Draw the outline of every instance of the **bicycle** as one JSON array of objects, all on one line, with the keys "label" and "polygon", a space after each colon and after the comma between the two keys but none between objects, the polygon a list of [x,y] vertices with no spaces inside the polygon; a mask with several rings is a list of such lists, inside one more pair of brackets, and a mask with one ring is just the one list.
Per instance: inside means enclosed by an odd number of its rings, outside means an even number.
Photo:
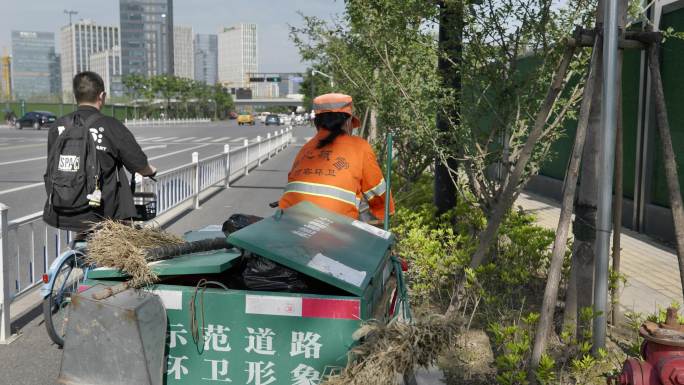
[{"label": "bicycle", "polygon": [[[68,308],[71,303],[72,296],[85,289],[82,284],[87,280],[88,272],[96,266],[89,266],[86,262],[87,245],[85,239],[77,237],[70,242],[68,250],[57,258],[51,265],[47,273],[43,277],[44,284],[40,291],[43,299],[43,312],[47,333],[51,340],[61,348],[64,342],[64,336],[68,319]],[[135,173],[131,179],[131,189],[133,193],[134,201],[138,215],[132,222],[142,222],[152,219],[156,216],[156,194],[149,192],[135,192]]]}]

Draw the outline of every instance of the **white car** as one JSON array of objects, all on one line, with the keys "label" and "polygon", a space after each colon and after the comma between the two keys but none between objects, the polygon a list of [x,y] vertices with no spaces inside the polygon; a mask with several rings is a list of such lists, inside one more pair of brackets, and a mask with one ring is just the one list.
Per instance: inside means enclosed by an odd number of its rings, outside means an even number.
[{"label": "white car", "polygon": [[282,125],[290,125],[291,123],[291,119],[288,115],[280,114],[279,115],[280,121]]}]

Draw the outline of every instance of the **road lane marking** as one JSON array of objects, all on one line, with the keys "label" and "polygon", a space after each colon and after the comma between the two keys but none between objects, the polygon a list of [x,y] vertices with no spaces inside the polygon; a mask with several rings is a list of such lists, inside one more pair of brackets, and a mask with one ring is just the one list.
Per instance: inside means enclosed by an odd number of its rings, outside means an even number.
[{"label": "road lane marking", "polygon": [[[196,146],[176,151],[149,158],[147,159],[149,160],[153,160],[158,159],[169,156],[174,155],[185,152],[204,147],[209,146],[209,144],[203,144]],[[163,169],[162,171],[159,172],[163,172]]]},{"label": "road lane marking", "polygon": [[2,195],[14,192],[32,188],[40,186],[44,186],[44,182],[38,182],[40,183],[31,184],[14,188],[0,191],[0,195]]},{"label": "road lane marking", "polygon": [[220,138],[216,139],[210,141],[212,142],[218,142],[227,141],[231,138],[229,137],[221,137],[223,138]]},{"label": "road lane marking", "polygon": [[30,158],[17,160],[4,162],[1,162],[0,165],[1,166],[7,165],[20,163],[33,161],[45,159],[48,157],[46,156],[42,156],[40,157]]},{"label": "road lane marking", "polygon": [[194,142],[199,142],[206,141],[213,138],[214,137],[206,137],[198,139],[191,141]]},{"label": "road lane marking", "polygon": [[5,147],[0,147],[0,149],[5,149],[9,150],[20,149],[24,148],[37,147],[46,146],[46,142],[43,142],[38,144],[22,145],[15,146],[13,145],[8,145]]},{"label": "road lane marking", "polygon": [[170,141],[174,139],[176,139],[179,137],[167,137],[169,138],[164,137],[166,138],[162,138],[160,139],[154,140],[155,142]]},{"label": "road lane marking", "polygon": [[158,145],[150,146],[142,148],[143,151],[145,151],[153,149],[163,148],[167,148],[167,145],[165,144],[161,145]]},{"label": "road lane marking", "polygon": [[148,141],[152,141],[157,139],[161,139],[164,137],[153,137],[149,138],[143,139],[140,140]]},{"label": "road lane marking", "polygon": [[192,136],[191,137],[187,137],[178,139],[173,141],[174,142],[181,142],[190,140],[195,138],[197,137]]},{"label": "road lane marking", "polygon": [[[24,190],[40,186],[44,186],[44,182],[40,182],[31,184],[9,189],[0,191],[0,195],[2,195]],[[164,154],[154,157],[148,158],[148,160],[153,160],[174,155],[180,153],[197,149],[211,145],[209,144],[202,144],[197,146],[196,146],[185,149]]]}]

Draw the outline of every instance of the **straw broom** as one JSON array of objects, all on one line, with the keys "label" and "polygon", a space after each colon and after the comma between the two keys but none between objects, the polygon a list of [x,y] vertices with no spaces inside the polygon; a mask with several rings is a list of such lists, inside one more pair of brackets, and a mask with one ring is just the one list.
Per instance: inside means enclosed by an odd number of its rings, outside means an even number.
[{"label": "straw broom", "polygon": [[112,220],[105,220],[94,225],[92,231],[87,240],[88,249],[86,263],[101,267],[110,267],[118,269],[132,277],[125,286],[127,287],[140,288],[154,283],[159,279],[150,268],[146,259],[147,250],[163,246],[184,244],[182,238],[164,231],[158,228],[137,228]]},{"label": "straw broom", "polygon": [[427,367],[433,364],[444,350],[454,345],[456,337],[461,333],[464,323],[458,318],[435,314],[418,320],[413,324],[395,321],[387,325],[383,325],[376,322],[366,323],[353,334],[354,340],[364,340],[350,351],[350,359],[347,366],[340,374],[329,376],[322,384],[327,385],[396,385],[396,376],[412,371],[416,367]]}]

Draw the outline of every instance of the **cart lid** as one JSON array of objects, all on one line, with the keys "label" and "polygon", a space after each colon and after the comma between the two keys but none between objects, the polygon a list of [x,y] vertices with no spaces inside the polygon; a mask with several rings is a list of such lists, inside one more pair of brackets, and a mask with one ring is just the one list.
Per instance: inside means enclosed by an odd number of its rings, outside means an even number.
[{"label": "cart lid", "polygon": [[[190,254],[167,260],[149,263],[153,271],[159,276],[187,275],[202,274],[217,274],[228,270],[241,255],[240,251],[233,249],[231,250],[221,250]],[[213,227],[207,227],[198,231],[192,231],[185,234],[184,237],[187,241],[194,241],[224,236],[226,235],[220,231],[220,225],[217,229]],[[104,267],[92,270],[88,274],[88,278],[96,279],[109,278],[122,278],[126,276],[116,269]]]},{"label": "cart lid", "polygon": [[222,225],[209,225],[198,230],[194,230],[184,233],[183,238],[189,242],[207,239],[211,239],[218,238],[226,236],[222,230]]},{"label": "cart lid", "polygon": [[390,247],[394,241],[394,236],[390,233],[360,221],[325,210],[309,202],[302,202],[283,211],[279,210],[276,214],[229,235],[229,243],[356,295],[362,295],[374,275],[386,259]]}]

